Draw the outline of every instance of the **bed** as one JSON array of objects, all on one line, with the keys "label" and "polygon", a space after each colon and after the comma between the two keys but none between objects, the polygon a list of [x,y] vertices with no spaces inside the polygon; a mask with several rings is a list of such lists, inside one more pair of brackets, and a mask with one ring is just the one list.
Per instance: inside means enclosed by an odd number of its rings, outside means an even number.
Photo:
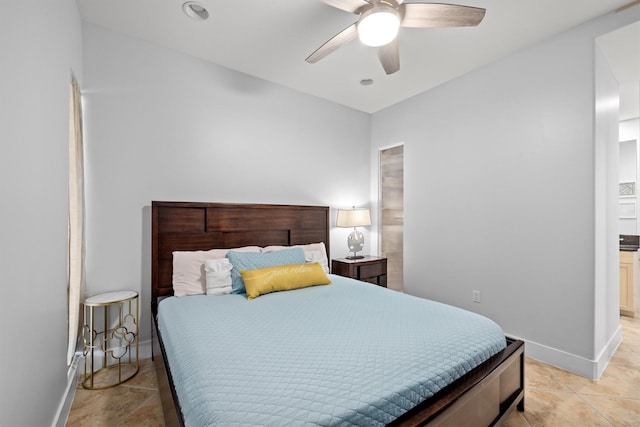
[{"label": "bed", "polygon": [[[494,425],[514,409],[524,410],[524,343],[504,337],[490,320],[467,311],[329,274],[332,284],[266,294],[248,302],[245,294],[173,297],[173,252],[250,247],[291,246],[323,243],[329,259],[329,207],[313,206],[171,202],[152,202],[152,303],[155,359],[166,425]],[[439,368],[428,353],[434,348],[447,348],[447,353],[438,357],[446,366]],[[434,328],[414,327],[418,324],[435,324]]]}]

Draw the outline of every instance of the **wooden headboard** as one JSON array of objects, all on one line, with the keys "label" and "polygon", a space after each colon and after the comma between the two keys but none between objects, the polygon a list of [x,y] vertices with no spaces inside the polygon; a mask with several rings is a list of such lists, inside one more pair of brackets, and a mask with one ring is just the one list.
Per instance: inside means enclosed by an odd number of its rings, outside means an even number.
[{"label": "wooden headboard", "polygon": [[152,201],[152,313],[156,314],[158,297],[173,295],[172,280],[172,251],[210,250],[216,248],[226,249],[245,246],[294,245],[324,242],[329,256],[329,206],[315,206],[211,203],[194,202],[170,202]]}]

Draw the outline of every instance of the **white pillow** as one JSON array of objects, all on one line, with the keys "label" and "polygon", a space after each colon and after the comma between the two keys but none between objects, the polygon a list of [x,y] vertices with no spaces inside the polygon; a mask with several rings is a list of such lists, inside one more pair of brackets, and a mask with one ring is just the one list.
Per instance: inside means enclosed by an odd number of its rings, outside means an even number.
[{"label": "white pillow", "polygon": [[[307,263],[314,262],[319,262],[323,269],[326,274],[330,273],[329,272],[329,267],[325,244],[322,242],[318,243],[314,243],[305,245],[296,245],[290,247],[298,247],[302,248],[305,254],[305,260]],[[272,252],[285,249],[290,248],[289,246],[269,246],[262,248],[262,252]]]},{"label": "white pillow", "polygon": [[207,251],[173,251],[173,264],[172,283],[175,296],[197,295],[206,293],[206,285],[205,262],[209,259],[218,259],[225,258],[229,250],[244,252],[260,252],[261,247],[255,246],[250,246],[246,247],[229,249],[214,249]]},{"label": "white pillow", "polygon": [[232,290],[232,284],[231,271],[233,267],[228,258],[223,258],[219,259],[210,259],[205,261],[206,283],[206,295],[217,295],[230,294]]}]

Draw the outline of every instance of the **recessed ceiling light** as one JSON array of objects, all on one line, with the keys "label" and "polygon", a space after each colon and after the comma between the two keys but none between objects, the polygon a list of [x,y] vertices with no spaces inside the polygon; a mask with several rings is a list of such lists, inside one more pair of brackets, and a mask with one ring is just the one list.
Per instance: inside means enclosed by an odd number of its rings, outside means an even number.
[{"label": "recessed ceiling light", "polygon": [[371,85],[373,84],[373,80],[369,78],[370,79],[362,79],[360,82],[361,85],[366,86]]},{"label": "recessed ceiling light", "polygon": [[201,4],[197,2],[192,1],[188,1],[182,5],[183,12],[189,17],[195,20],[201,21],[205,20],[209,18],[209,13],[205,7]]}]

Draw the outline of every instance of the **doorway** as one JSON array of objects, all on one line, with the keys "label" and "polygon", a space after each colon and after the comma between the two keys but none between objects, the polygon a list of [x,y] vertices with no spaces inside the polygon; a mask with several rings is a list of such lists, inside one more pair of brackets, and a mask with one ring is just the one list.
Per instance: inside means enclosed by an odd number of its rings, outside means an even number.
[{"label": "doorway", "polygon": [[[637,189],[640,182],[640,150],[638,146],[640,139],[640,21],[597,37],[596,42],[617,85],[617,128],[618,156],[617,160],[618,174],[613,196],[617,209],[617,227],[611,227],[611,235],[606,238],[618,242],[620,235],[636,236],[640,234],[640,216],[638,210],[640,206]],[[628,283],[623,273],[624,259],[631,259],[632,264],[640,264],[639,253],[622,253],[614,260],[619,266],[620,275],[619,300],[613,302],[620,307],[620,314],[633,315],[640,310],[640,281],[632,276]],[[612,265],[612,269],[619,269]]]},{"label": "doorway", "polygon": [[404,191],[404,144],[380,150],[380,205],[381,209],[380,234],[380,251],[382,256],[387,258],[387,288],[403,292],[403,255]]}]

